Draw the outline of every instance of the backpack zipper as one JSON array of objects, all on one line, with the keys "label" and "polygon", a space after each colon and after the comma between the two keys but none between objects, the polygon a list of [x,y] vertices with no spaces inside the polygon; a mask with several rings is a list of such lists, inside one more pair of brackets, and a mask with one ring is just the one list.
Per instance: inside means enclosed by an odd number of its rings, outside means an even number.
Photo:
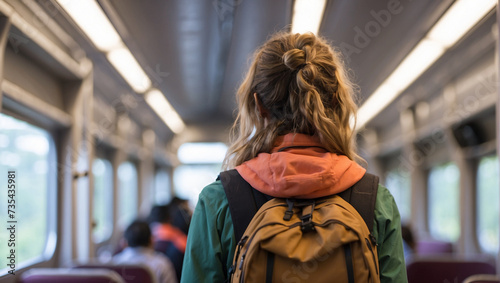
[{"label": "backpack zipper", "polygon": [[[371,234],[369,235],[370,239],[366,238],[365,237],[365,241],[372,255],[372,258],[374,262],[376,270],[376,273],[378,276],[379,272],[378,267],[377,260],[374,253],[372,244],[372,242],[375,247],[377,245],[375,237]],[[320,225],[316,223],[314,223],[314,225],[319,227],[326,226],[332,223],[337,223],[342,225],[347,229],[354,231],[353,229],[344,223],[340,221],[336,220],[329,220]],[[371,243],[370,241],[371,239]]]},{"label": "backpack zipper", "polygon": [[[377,261],[375,257],[375,256],[371,242],[366,238],[365,237],[365,241],[372,255],[373,260],[375,265],[377,276],[379,273],[378,268]],[[370,233],[370,238],[373,237]]]},{"label": "backpack zipper", "polygon": [[239,257],[239,256],[241,249],[246,242],[248,238],[248,236],[245,236],[241,238],[237,245],[237,249],[235,258],[233,261],[233,263],[230,268],[228,272],[229,274],[228,278],[232,278],[233,275],[235,271],[236,266],[236,262]]},{"label": "backpack zipper", "polygon": [[[293,228],[297,226],[300,226],[301,222],[297,222],[291,225],[284,225],[283,223],[277,222],[272,222],[267,224],[260,227],[254,232],[248,242],[248,244],[244,253],[242,254],[239,266],[238,267],[240,271],[241,269],[240,279],[240,283],[243,283],[244,281],[245,270],[243,268],[244,260],[248,251],[248,249],[257,233],[263,228],[272,225],[279,225],[284,226],[289,228]],[[237,260],[237,259],[238,258],[234,259]],[[247,237],[249,236],[244,236]]]}]

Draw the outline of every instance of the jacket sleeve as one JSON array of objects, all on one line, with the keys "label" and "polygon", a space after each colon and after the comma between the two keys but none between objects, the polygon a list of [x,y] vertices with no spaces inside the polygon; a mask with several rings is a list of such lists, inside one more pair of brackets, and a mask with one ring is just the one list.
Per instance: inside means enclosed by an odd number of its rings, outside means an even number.
[{"label": "jacket sleeve", "polygon": [[393,197],[385,187],[379,185],[377,196],[375,210],[375,224],[374,235],[377,240],[377,249],[379,261],[380,278],[382,283],[403,282],[407,282],[406,265],[405,266],[401,228],[401,223],[398,209]]},{"label": "jacket sleeve", "polygon": [[[199,199],[192,218],[189,231],[181,278],[181,282],[224,282],[227,275],[227,267],[232,259],[232,252],[234,252],[234,238],[228,205],[223,188],[219,181],[204,188],[200,194]],[[231,254],[231,258],[227,257]]]}]

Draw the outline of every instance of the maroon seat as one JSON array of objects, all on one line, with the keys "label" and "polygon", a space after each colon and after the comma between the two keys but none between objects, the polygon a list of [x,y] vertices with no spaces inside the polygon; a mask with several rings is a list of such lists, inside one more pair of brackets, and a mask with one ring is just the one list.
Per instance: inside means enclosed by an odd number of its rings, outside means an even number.
[{"label": "maroon seat", "polygon": [[104,268],[115,272],[119,274],[126,283],[153,283],[155,282],[153,273],[152,273],[151,269],[144,265],[120,264],[108,264],[92,263],[87,264],[80,264],[73,267],[78,269],[82,268],[89,269],[100,269]]},{"label": "maroon seat", "polygon": [[124,283],[123,279],[114,271],[105,269],[78,269],[56,268],[32,268],[22,273],[21,278],[21,282],[26,283],[65,283],[69,282],[74,283]]},{"label": "maroon seat", "polygon": [[495,267],[490,262],[480,259],[464,259],[450,257],[446,258],[414,258],[407,266],[408,283],[426,283],[461,282],[471,275],[480,274],[495,274]]},{"label": "maroon seat", "polygon": [[476,274],[478,275],[473,275],[469,277],[468,277],[462,282],[465,283],[500,283],[500,277],[496,276],[497,275],[485,274]]},{"label": "maroon seat", "polygon": [[422,240],[417,243],[416,252],[419,256],[420,255],[439,254],[448,253],[448,254],[453,252],[453,247],[452,243],[443,241],[431,240]]}]

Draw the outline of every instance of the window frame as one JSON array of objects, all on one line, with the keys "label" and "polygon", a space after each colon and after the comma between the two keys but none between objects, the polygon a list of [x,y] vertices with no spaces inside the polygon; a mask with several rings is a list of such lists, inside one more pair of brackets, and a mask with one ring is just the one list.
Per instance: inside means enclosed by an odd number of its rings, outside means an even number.
[{"label": "window frame", "polygon": [[[438,163],[428,167],[426,177],[426,188],[425,192],[426,196],[426,200],[425,209],[427,214],[426,219],[427,230],[430,236],[434,239],[441,241],[445,241],[455,243],[459,241],[461,236],[461,230],[462,222],[461,224],[460,205],[461,199],[460,180],[460,176],[462,172],[460,172],[460,167],[453,160],[449,160],[444,162]],[[432,212],[431,211],[431,192],[430,179],[432,171],[436,168],[446,166],[450,166],[448,165],[453,165],[458,171],[458,185],[457,189],[458,193],[458,205],[457,203],[458,211],[458,218],[459,216],[458,222],[459,226],[458,231],[458,235],[455,240],[451,239],[446,239],[442,238],[433,231],[431,223]]]},{"label": "window frame", "polygon": [[[160,205],[167,204],[172,200],[175,195],[174,190],[173,192],[172,170],[171,170],[166,166],[157,165],[156,167],[155,165],[153,188],[150,200],[153,205]],[[159,201],[157,198],[157,188],[158,174],[162,172],[166,174],[168,178],[168,186],[169,196],[167,201],[165,202]]]},{"label": "window frame", "polygon": [[122,216],[121,205],[122,190],[120,176],[120,167],[124,164],[128,163],[132,164],[135,170],[136,178],[135,190],[134,211],[135,214],[132,220],[138,217],[139,213],[139,205],[138,201],[140,197],[140,167],[138,162],[131,158],[127,158],[118,163],[116,170],[117,174],[116,178],[117,182],[117,192],[116,199],[115,203],[117,204],[117,212],[115,222],[117,226],[121,229],[125,229],[130,223],[123,223]]},{"label": "window frame", "polygon": [[[29,260],[21,262],[16,262],[16,271],[22,270],[30,267],[48,264],[55,261],[56,257],[56,252],[59,245],[59,237],[61,230],[59,223],[61,206],[58,194],[61,172],[64,168],[60,163],[61,150],[60,147],[61,142],[58,138],[58,130],[43,122],[27,115],[21,114],[5,106],[2,101],[0,113],[6,115],[44,131],[47,134],[49,146],[47,163],[52,164],[56,164],[56,166],[48,166],[47,177],[47,198],[49,202],[47,204],[47,219],[46,223],[47,227],[47,232],[45,244],[42,254]],[[0,279],[8,273],[0,273]],[[1,271],[8,271],[8,268],[2,268]]]},{"label": "window frame", "polygon": [[[386,171],[384,177],[384,184],[389,191],[393,197],[395,202],[398,207],[398,210],[400,214],[402,224],[403,223],[408,223],[410,222],[412,217],[411,213],[413,204],[412,205],[411,198],[412,190],[411,177],[411,173],[407,171],[399,169],[398,167],[394,167],[396,168],[391,168]],[[409,206],[409,209],[408,214],[404,220],[401,213],[401,209],[398,205],[398,201],[395,197],[393,192],[394,188],[390,188],[388,184],[387,185],[388,178],[390,174],[394,174],[399,176],[403,178],[407,177],[408,187],[408,197],[409,201],[407,205]],[[407,174],[407,176],[405,176],[401,173]]]},{"label": "window frame", "polygon": [[[477,158],[475,170],[475,181],[474,202],[473,219],[474,223],[473,223],[475,231],[474,236],[477,248],[482,253],[488,254],[496,256],[498,253],[498,248],[500,248],[500,241],[496,250],[492,253],[485,249],[483,245],[481,244],[481,240],[479,228],[480,223],[479,218],[480,217],[479,212],[479,171],[480,166],[483,159],[487,158],[496,157],[498,162],[500,162],[500,156],[495,152],[491,152],[491,153],[483,155]],[[499,228],[499,235],[500,233],[500,226]],[[498,164],[498,165],[500,169],[500,164]],[[498,222],[497,225],[500,225]]]},{"label": "window frame", "polygon": [[[111,159],[100,153],[96,153],[93,158],[92,165],[92,169],[94,169],[94,162],[99,159],[105,161],[109,166],[110,172],[108,173],[106,172],[110,180],[107,182],[110,186],[108,191],[103,193],[105,201],[110,205],[106,209],[109,216],[107,220],[111,220],[108,226],[109,230],[106,234],[102,239],[96,239],[94,233],[94,227],[92,227],[92,242],[97,245],[101,244],[110,240],[113,234],[114,230],[114,225],[115,219],[113,211],[113,207],[114,201],[113,202],[114,194],[114,165]],[[92,213],[93,221],[96,221],[94,213],[96,205],[95,200],[95,175],[93,182]]]}]

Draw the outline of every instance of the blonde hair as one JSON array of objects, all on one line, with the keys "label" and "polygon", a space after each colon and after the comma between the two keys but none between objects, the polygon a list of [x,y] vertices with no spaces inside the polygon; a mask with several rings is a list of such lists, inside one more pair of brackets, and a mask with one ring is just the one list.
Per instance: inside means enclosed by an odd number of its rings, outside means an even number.
[{"label": "blonde hair", "polygon": [[[356,117],[357,106],[354,101],[354,86],[348,76],[339,52],[330,47],[324,40],[310,33],[300,34],[280,33],[275,35],[258,49],[248,72],[237,92],[238,114],[232,129],[231,143],[222,166],[226,169],[233,168],[255,157],[260,153],[271,151],[278,136],[290,133],[299,133],[318,136],[321,143],[329,152],[345,155],[352,160],[359,158],[355,151],[354,135],[350,120]],[[254,93],[256,93],[261,104],[269,114],[266,125],[257,108]]]}]

